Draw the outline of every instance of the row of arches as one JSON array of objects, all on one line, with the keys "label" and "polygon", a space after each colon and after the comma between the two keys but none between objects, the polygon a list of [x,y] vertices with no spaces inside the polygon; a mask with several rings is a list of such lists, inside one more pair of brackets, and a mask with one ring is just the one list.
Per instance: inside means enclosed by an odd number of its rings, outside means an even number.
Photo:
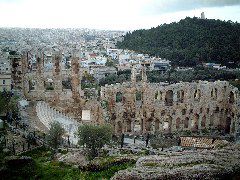
[{"label": "row of arches", "polygon": [[[165,99],[164,99],[166,107],[167,106],[172,106],[174,101],[174,97],[173,99],[174,94],[172,90],[168,90],[165,95]],[[183,90],[179,90],[178,92],[177,90],[177,102],[183,103],[184,102],[185,94]],[[201,97],[201,91],[200,89],[196,89],[194,93],[194,99],[195,101],[199,101]],[[160,91],[156,91],[155,96],[155,100],[160,101],[164,100],[163,99],[163,93]],[[116,98],[116,102],[122,102],[124,99],[123,93],[119,92],[117,92],[116,95],[115,100]],[[231,91],[228,97],[228,102],[232,104],[233,102],[234,104],[235,100],[234,93]],[[138,101],[142,100],[142,92],[138,91],[135,93],[135,97],[136,101]],[[213,89],[212,89],[211,93],[211,97],[215,100],[217,99],[217,88]]]},{"label": "row of arches", "polygon": [[[122,92],[117,92],[115,98],[117,103],[120,102],[124,102],[124,100],[125,100]],[[141,101],[142,99],[142,92],[138,91],[135,93],[135,97],[136,101]]]},{"label": "row of arches", "polygon": [[[224,132],[229,134],[231,132],[232,118],[234,117],[227,116],[223,121],[223,119],[217,123],[217,124],[213,122],[213,115],[210,116],[209,125],[207,125],[207,117],[205,115],[201,117],[197,114],[195,114],[191,119],[188,117],[181,119],[180,117],[176,118],[175,124],[175,128],[173,126],[173,119],[171,116],[167,116],[164,120],[160,121],[159,119],[155,119],[151,118],[147,119],[144,124],[144,122],[142,118],[140,123],[141,127],[141,131],[153,132],[160,131],[160,128],[163,132],[167,133],[171,133],[174,128],[176,131],[189,130],[196,131],[201,130],[207,128],[211,128],[209,129],[213,128],[215,124],[219,129],[224,131]],[[123,122],[119,121],[115,124],[114,125],[116,132],[117,133],[128,132],[132,132],[134,128],[134,124],[132,120],[128,119]]]},{"label": "row of arches", "polygon": [[[43,80],[43,85],[45,90],[54,90],[54,82],[51,78],[47,78],[44,82]],[[72,85],[71,78],[67,78],[66,80],[63,80],[61,85],[62,87],[62,89],[72,89]],[[28,89],[29,91],[36,90],[37,82],[37,81],[33,79],[34,80],[29,80],[27,81],[28,85]]]}]

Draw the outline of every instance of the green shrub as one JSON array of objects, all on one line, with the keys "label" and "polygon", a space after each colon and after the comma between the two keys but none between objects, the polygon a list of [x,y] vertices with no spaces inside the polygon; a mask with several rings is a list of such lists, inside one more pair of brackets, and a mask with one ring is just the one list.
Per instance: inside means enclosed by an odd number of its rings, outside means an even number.
[{"label": "green shrub", "polygon": [[207,129],[202,129],[202,133],[205,135],[209,135],[210,131]]},{"label": "green shrub", "polygon": [[79,144],[82,145],[86,146],[89,157],[91,159],[98,156],[99,154],[100,149],[106,144],[108,144],[111,142],[112,134],[112,127],[109,125],[81,125],[78,130]]},{"label": "green shrub", "polygon": [[54,90],[54,87],[52,86],[48,86],[47,85],[46,90]]},{"label": "green shrub", "polygon": [[156,167],[158,164],[154,162],[146,162],[148,163],[144,163],[143,166]]}]

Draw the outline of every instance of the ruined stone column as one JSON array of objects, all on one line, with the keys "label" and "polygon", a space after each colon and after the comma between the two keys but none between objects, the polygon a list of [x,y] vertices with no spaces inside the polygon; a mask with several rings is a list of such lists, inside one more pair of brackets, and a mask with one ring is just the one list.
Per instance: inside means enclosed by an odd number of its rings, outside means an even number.
[{"label": "ruined stone column", "polygon": [[81,119],[81,115],[82,111],[81,106],[81,94],[80,96],[81,88],[80,70],[80,66],[78,60],[78,59],[74,54],[71,61],[71,75],[72,93],[72,98],[74,103],[73,108],[72,110],[76,118],[79,118],[79,120]]},{"label": "ruined stone column", "polygon": [[38,99],[42,99],[43,98],[45,89],[44,84],[43,69],[43,54],[42,52],[38,52],[36,56],[37,64],[36,79],[36,95]]},{"label": "ruined stone column", "polygon": [[75,103],[79,103],[80,101],[81,84],[80,79],[80,72],[79,74],[80,70],[80,67],[78,62],[78,58],[74,57],[73,56],[71,64],[72,68],[72,74],[71,78],[72,77],[71,81],[72,85],[72,96]]},{"label": "ruined stone column", "polygon": [[60,96],[62,92],[62,71],[61,64],[62,54],[59,52],[57,52],[53,54],[53,73],[54,89],[55,94],[54,97],[54,101],[55,103],[59,103],[60,101]]}]

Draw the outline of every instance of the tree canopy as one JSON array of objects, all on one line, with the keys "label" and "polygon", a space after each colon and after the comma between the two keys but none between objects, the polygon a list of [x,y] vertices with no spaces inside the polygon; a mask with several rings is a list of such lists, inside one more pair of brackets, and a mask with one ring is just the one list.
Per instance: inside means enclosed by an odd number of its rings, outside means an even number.
[{"label": "tree canopy", "polygon": [[18,98],[16,96],[12,96],[11,92],[4,92],[6,91],[0,93],[0,114],[2,114],[3,112],[3,114],[10,111],[14,113],[17,113],[18,112],[17,101]]},{"label": "tree canopy", "polygon": [[229,21],[225,21],[210,19],[200,19],[195,17],[193,18],[188,17],[184,19],[170,24],[163,24],[157,27],[146,30],[136,30],[131,33],[126,34],[123,41],[117,44],[119,48],[128,49],[133,50],[137,52],[149,54],[153,56],[158,56],[162,58],[166,58],[172,61],[173,65],[184,66],[194,66],[203,62],[208,62],[221,63],[222,65],[233,66],[240,65],[240,23]]},{"label": "tree canopy", "polygon": [[111,139],[112,135],[112,129],[110,125],[81,125],[78,130],[79,144],[82,145],[86,146],[90,158],[98,157],[99,151],[104,145],[109,143]]},{"label": "tree canopy", "polygon": [[63,136],[65,132],[64,129],[59,122],[54,122],[52,123],[51,123],[49,132],[46,138],[48,143],[52,148],[57,149],[61,143],[62,137]]}]

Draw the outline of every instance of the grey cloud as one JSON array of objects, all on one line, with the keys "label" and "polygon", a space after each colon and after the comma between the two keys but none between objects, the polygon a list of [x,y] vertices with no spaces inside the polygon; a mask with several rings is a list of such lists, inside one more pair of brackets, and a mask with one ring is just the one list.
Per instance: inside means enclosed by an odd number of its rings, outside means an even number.
[{"label": "grey cloud", "polygon": [[175,12],[185,10],[189,10],[197,8],[212,7],[231,6],[236,5],[240,5],[240,0],[153,0],[144,7],[144,12],[148,14],[160,14],[170,12]]}]

